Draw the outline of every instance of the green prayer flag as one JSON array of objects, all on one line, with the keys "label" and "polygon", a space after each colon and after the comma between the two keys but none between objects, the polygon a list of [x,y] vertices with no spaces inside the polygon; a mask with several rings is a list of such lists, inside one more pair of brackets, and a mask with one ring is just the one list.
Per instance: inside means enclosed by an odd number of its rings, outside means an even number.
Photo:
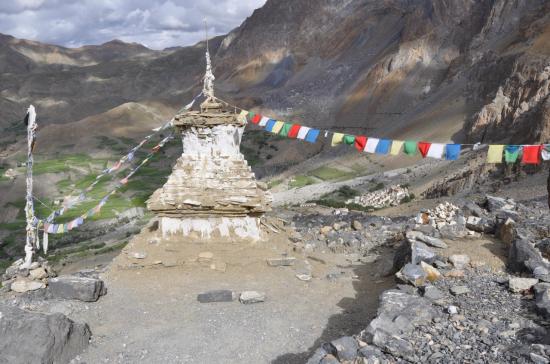
[{"label": "green prayer flag", "polygon": [[343,140],[345,144],[349,145],[353,145],[355,142],[355,136],[353,135],[345,135]]},{"label": "green prayer flag", "polygon": [[286,137],[287,137],[289,132],[292,127],[292,124],[290,123],[285,123],[282,128],[279,134],[280,135]]},{"label": "green prayer flag", "polygon": [[510,145],[505,147],[504,156],[506,164],[507,163],[515,163],[519,157],[521,150],[522,150],[520,146],[512,146]]},{"label": "green prayer flag", "polygon": [[418,150],[417,142],[416,141],[412,141],[408,140],[410,141],[405,141],[404,146],[404,150],[405,154],[412,156],[417,154]]}]

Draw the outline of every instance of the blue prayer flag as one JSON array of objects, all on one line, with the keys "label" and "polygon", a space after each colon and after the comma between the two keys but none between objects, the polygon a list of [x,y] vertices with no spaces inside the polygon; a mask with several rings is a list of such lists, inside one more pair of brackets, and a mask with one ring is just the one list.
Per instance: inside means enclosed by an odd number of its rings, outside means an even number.
[{"label": "blue prayer flag", "polygon": [[272,132],[272,130],[276,122],[277,121],[273,119],[269,119],[266,124],[265,130],[271,132]]},{"label": "blue prayer flag", "polygon": [[318,136],[320,132],[320,130],[314,129],[310,129],[305,139],[305,141],[309,142],[310,143],[315,143]]},{"label": "blue prayer flag", "polygon": [[446,149],[445,158],[448,160],[457,160],[459,157],[461,150],[461,144],[448,144],[446,145]]},{"label": "blue prayer flag", "polygon": [[376,154],[380,154],[384,155],[389,153],[389,150],[391,146],[391,140],[385,139],[380,139],[376,147],[375,152]]}]

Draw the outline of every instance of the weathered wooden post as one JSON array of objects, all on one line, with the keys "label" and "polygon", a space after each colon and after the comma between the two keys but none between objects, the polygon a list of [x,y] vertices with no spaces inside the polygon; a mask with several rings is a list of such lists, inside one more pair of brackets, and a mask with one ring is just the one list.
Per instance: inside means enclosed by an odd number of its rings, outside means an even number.
[{"label": "weathered wooden post", "polygon": [[30,104],[25,119],[27,126],[27,162],[26,166],[27,170],[26,177],[26,203],[25,207],[26,225],[25,261],[21,267],[21,269],[29,268],[32,262],[32,258],[37,240],[36,229],[34,225],[35,215],[34,215],[33,192],[33,149],[35,141],[37,124],[36,123],[36,114],[34,106]]}]

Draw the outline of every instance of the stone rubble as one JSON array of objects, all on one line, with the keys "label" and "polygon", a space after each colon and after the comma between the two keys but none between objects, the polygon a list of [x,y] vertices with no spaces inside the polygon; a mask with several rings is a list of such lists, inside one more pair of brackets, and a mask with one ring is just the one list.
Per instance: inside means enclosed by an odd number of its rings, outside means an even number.
[{"label": "stone rubble", "polygon": [[404,187],[397,185],[380,190],[367,193],[353,198],[346,201],[346,204],[356,204],[364,207],[381,208],[391,206],[397,206],[402,203],[403,199],[410,198],[410,193],[407,187]]},{"label": "stone rubble", "polygon": [[[550,347],[545,339],[550,334],[545,319],[550,319],[550,245],[550,217],[547,211],[529,208],[510,199],[488,196],[478,204],[467,201],[461,204],[442,203],[432,211],[427,210],[417,216],[413,224],[406,223],[400,227],[406,232],[401,237],[401,243],[395,253],[393,270],[398,281],[405,283],[382,294],[377,316],[364,331],[353,337],[345,337],[323,345],[310,358],[307,364],[334,363],[388,363],[411,362],[434,363],[462,362],[491,363],[495,362],[550,363]],[[447,259],[436,254],[432,249],[447,249],[441,244],[431,244],[425,237],[450,239],[475,235],[471,232],[493,234],[510,248],[507,267],[510,272],[521,273],[521,277],[510,276],[502,272],[495,272],[466,255],[452,255]],[[345,359],[338,355],[343,349],[346,353]],[[324,233],[331,234],[333,230],[325,229]],[[532,316],[535,311],[541,316]]]}]

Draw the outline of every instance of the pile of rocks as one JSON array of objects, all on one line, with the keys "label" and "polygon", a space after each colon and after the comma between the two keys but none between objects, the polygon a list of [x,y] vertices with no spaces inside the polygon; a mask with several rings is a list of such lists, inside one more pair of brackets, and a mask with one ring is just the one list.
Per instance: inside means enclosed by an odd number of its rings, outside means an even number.
[{"label": "pile of rocks", "polygon": [[403,200],[410,197],[409,191],[407,187],[403,187],[399,185],[391,186],[387,188],[362,195],[354,197],[353,199],[349,199],[346,204],[354,203],[365,207],[381,208],[389,206],[396,206],[400,204]]},{"label": "pile of rocks", "polygon": [[294,216],[292,223],[293,232],[290,237],[294,244],[295,250],[308,252],[328,250],[337,253],[364,253],[375,247],[390,243],[400,242],[403,238],[403,232],[408,224],[405,218],[395,218],[371,216],[356,212],[349,212],[345,215],[299,214]]},{"label": "pile of rocks", "polygon": [[10,289],[15,292],[22,293],[45,288],[47,284],[48,278],[56,277],[56,274],[45,259],[39,257],[37,261],[32,263],[29,268],[21,269],[23,262],[23,258],[16,261],[9,267],[6,270],[2,277],[2,286]]},{"label": "pile of rocks", "polygon": [[473,235],[466,227],[466,220],[460,207],[448,202],[444,202],[436,206],[433,210],[429,209],[420,212],[415,219],[415,229],[445,238],[449,238],[453,239],[458,238],[462,238],[468,235]]},{"label": "pile of rocks", "polygon": [[103,281],[99,279],[95,271],[89,272],[84,271],[74,275],[57,276],[46,260],[39,256],[38,261],[32,263],[29,269],[22,269],[23,260],[19,260],[13,263],[6,271],[2,277],[2,289],[4,293],[10,292],[20,293],[24,293],[43,290],[44,294],[43,298],[50,299],[75,300],[90,302],[96,302],[102,295],[106,294],[106,288]]}]

